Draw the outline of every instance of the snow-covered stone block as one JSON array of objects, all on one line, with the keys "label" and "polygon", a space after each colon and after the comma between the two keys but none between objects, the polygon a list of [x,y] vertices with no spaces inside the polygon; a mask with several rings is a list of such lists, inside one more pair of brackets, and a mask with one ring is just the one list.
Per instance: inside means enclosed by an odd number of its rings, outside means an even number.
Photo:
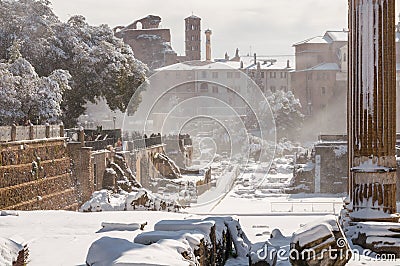
[{"label": "snow-covered stone block", "polygon": [[312,223],[305,225],[293,234],[290,246],[290,261],[292,265],[344,265],[351,259],[351,253],[349,245],[334,215],[328,215]]}]

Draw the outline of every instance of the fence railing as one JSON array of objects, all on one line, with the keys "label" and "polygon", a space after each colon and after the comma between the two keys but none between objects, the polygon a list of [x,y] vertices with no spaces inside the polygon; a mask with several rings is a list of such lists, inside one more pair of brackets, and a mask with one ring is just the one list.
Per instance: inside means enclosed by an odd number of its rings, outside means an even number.
[{"label": "fence railing", "polygon": [[64,137],[64,129],[63,125],[38,125],[22,126],[18,126],[12,125],[14,126],[0,126],[0,142],[16,141],[29,140],[40,139],[60,137]]},{"label": "fence railing", "polygon": [[338,213],[343,206],[343,203],[339,202],[271,202],[271,212],[277,212],[306,213],[330,213],[334,214]]},{"label": "fence railing", "polygon": [[145,148],[163,144],[162,143],[162,141],[161,136],[154,136],[156,137],[152,137],[146,138],[136,139],[132,141],[128,141],[126,146],[129,151],[135,151],[145,149]]}]

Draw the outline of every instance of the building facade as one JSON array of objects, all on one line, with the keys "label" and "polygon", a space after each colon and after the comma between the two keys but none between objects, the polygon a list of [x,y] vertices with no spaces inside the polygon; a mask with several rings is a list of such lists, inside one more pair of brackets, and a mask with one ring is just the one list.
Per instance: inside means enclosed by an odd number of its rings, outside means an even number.
[{"label": "building facade", "polygon": [[146,64],[149,68],[151,70],[181,62],[201,59],[201,18],[194,15],[185,18],[185,56],[179,56],[173,49],[171,45],[171,34],[170,29],[162,28],[160,27],[161,17],[152,15],[149,15],[141,19],[135,21],[127,26],[119,26],[114,29],[115,36],[124,40],[124,42],[131,46],[136,58]]},{"label": "building facade", "polygon": [[296,61],[296,70],[291,73],[292,88],[295,95],[300,101],[303,109],[302,112],[307,116],[306,123],[307,127],[314,128],[327,132],[334,133],[344,133],[346,125],[345,119],[346,113],[346,90],[347,70],[346,66],[347,56],[347,31],[328,31],[322,36],[314,37],[298,43],[294,44]]}]

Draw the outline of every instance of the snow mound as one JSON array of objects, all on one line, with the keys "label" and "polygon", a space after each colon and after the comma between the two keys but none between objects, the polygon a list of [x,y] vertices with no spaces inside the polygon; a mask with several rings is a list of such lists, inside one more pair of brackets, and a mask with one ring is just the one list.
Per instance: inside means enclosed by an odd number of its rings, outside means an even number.
[{"label": "snow mound", "polygon": [[102,222],[101,227],[102,225],[102,229],[99,230],[99,232],[118,231],[135,231],[139,229],[143,230],[143,229],[146,224],[145,222],[144,224],[134,223],[127,224],[121,223],[116,223]]},{"label": "snow mound", "polygon": [[2,210],[4,211],[0,211],[0,216],[19,216],[19,213],[17,211],[9,210]]},{"label": "snow mound", "polygon": [[192,220],[190,219],[186,220],[164,220],[159,222],[154,225],[154,230],[159,231],[173,231],[186,230],[199,231],[203,233],[207,236],[209,236],[211,232],[211,228],[215,225],[215,221],[203,221],[195,219]]},{"label": "snow mound", "polygon": [[131,211],[136,210],[149,211],[172,211],[176,212],[180,210],[180,205],[175,202],[168,202],[158,197],[151,192],[143,188],[141,188],[129,193],[125,192],[117,193],[113,193],[109,190],[105,190],[97,191],[93,193],[90,200],[86,202],[80,207],[79,211],[84,212],[118,211]]},{"label": "snow mound", "polygon": [[199,246],[201,241],[204,237],[203,233],[195,231],[185,230],[178,231],[155,231],[142,233],[135,237],[134,242],[140,244],[147,245],[155,243],[163,239],[171,239],[180,241],[185,242],[189,244],[193,250]]},{"label": "snow mound", "polygon": [[178,241],[169,239],[161,240],[157,243],[148,246],[131,242],[127,240],[107,237],[102,237],[93,243],[89,249],[86,261],[87,265],[94,266],[109,266],[113,265],[136,266],[165,265],[188,266],[194,266],[195,263],[186,258],[181,254],[193,254],[190,246]]}]

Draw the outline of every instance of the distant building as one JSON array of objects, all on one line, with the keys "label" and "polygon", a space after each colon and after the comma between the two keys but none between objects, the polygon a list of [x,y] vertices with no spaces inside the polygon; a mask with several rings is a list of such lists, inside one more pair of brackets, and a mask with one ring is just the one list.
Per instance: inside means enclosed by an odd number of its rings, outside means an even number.
[{"label": "distant building", "polygon": [[201,18],[198,17],[194,15],[192,15],[186,18],[185,19],[185,50],[186,60],[181,60],[183,61],[187,61],[200,60],[201,58]]},{"label": "distant building", "polygon": [[[294,44],[296,66],[295,71],[291,72],[291,86],[295,95],[300,101],[303,109],[302,111],[307,117],[306,126],[318,130],[315,135],[319,133],[340,134],[346,132],[346,108],[348,64],[348,33],[345,29],[341,31],[326,31],[324,35],[311,38],[298,43]],[[399,91],[400,85],[400,21],[396,28],[396,47],[397,79],[396,86]],[[397,110],[397,128],[400,128],[400,107]],[[400,106],[400,100],[397,96],[397,105]]]},{"label": "distant building", "polygon": [[141,19],[135,21],[127,26],[121,26],[114,28],[115,36],[124,40],[124,42],[131,46],[134,52],[136,58],[146,64],[149,68],[151,70],[181,62],[201,59],[201,18],[194,15],[185,18],[185,56],[178,56],[171,46],[171,36],[170,29],[160,28],[161,17],[152,15],[149,15]]},{"label": "distant building", "polygon": [[279,90],[287,92],[291,90],[291,74],[294,70],[294,64],[295,56],[257,56],[256,52],[253,56],[239,56],[239,50],[237,49],[234,57],[230,59],[227,53],[225,54],[225,58],[221,59],[215,59],[216,62],[223,62],[234,68],[242,71],[255,81],[264,94],[271,91],[273,93]]},{"label": "distant building", "polygon": [[335,133],[345,132],[347,72],[347,31],[328,31],[322,36],[314,37],[298,43],[294,44],[296,61],[296,69],[292,74],[291,79],[293,92],[300,101],[303,109],[303,113],[308,117],[310,122],[317,128],[331,132],[331,130],[340,131]]}]

